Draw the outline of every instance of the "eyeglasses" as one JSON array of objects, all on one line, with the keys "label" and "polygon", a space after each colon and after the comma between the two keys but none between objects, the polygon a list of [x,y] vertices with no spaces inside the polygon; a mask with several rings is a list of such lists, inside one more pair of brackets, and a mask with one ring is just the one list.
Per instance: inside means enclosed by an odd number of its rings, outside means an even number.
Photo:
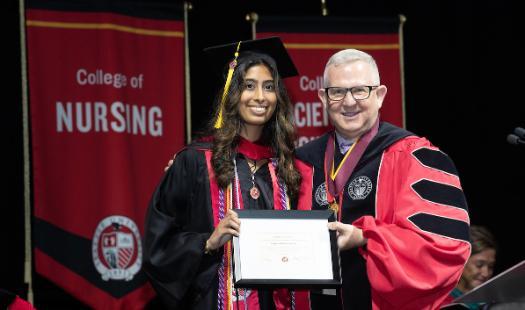
[{"label": "eyeglasses", "polygon": [[371,91],[380,86],[358,86],[349,88],[343,87],[330,87],[324,88],[325,92],[330,100],[335,101],[342,101],[346,96],[347,92],[350,92],[352,96],[355,100],[364,100],[369,98]]}]

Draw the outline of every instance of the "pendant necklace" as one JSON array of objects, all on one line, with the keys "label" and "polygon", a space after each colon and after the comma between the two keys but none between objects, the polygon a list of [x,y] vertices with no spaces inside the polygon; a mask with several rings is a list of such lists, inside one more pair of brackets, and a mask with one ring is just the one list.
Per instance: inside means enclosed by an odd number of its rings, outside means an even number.
[{"label": "pendant necklace", "polygon": [[257,200],[260,196],[260,192],[258,188],[256,187],[254,177],[255,177],[255,173],[257,170],[257,162],[255,159],[253,162],[253,168],[249,163],[249,161],[247,157],[248,167],[249,165],[251,175],[252,187],[250,190],[250,196],[255,200]]}]

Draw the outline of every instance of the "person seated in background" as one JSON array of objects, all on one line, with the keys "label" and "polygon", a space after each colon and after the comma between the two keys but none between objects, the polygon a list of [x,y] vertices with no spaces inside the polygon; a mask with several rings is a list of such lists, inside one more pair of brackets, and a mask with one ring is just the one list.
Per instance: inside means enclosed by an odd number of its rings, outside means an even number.
[{"label": "person seated in background", "polygon": [[[472,250],[456,288],[450,293],[451,301],[468,292],[487,281],[492,277],[496,260],[496,255],[498,247],[494,235],[485,227],[481,226],[471,225],[470,230]],[[465,304],[470,309],[482,309],[484,304],[472,303],[474,304]]]}]

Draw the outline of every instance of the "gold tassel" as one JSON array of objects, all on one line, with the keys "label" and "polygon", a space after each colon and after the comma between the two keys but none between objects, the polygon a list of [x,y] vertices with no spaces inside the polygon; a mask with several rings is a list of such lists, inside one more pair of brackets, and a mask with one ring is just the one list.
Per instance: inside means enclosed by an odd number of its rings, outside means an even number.
[{"label": "gold tassel", "polygon": [[230,62],[228,73],[223,93],[221,100],[220,107],[217,119],[214,126],[217,129],[221,128],[223,124],[223,115],[222,117],[223,112],[224,104],[231,82],[232,77],[236,66],[237,64],[237,58],[239,54],[239,51],[240,45],[242,41],[239,41],[239,42],[236,49],[235,56],[232,62]]}]

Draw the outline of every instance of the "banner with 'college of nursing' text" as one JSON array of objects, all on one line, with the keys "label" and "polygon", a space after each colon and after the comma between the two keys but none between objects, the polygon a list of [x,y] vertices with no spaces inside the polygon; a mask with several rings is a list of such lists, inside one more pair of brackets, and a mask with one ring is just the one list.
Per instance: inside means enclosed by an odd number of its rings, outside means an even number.
[{"label": "banner with 'college of nursing' text", "polygon": [[34,254],[36,271],[52,281],[83,302],[96,309],[141,309],[155,295],[142,271],[142,237],[144,218],[148,202],[162,174],[165,163],[184,143],[184,36],[183,21],[179,19],[166,20],[131,17],[115,13],[95,12],[70,12],[29,8],[26,12],[30,101],[30,114],[34,209]]},{"label": "banner with 'college of nursing' text", "polygon": [[257,23],[257,38],[280,36],[299,71],[299,76],[287,79],[286,84],[290,96],[294,105],[294,116],[298,137],[297,143],[299,146],[321,135],[331,128],[327,115],[317,94],[318,89],[323,87],[323,75],[324,67],[330,56],[342,49],[353,48],[364,51],[372,55],[378,64],[382,84],[387,86],[388,90],[387,96],[380,111],[381,119],[402,127],[404,126],[404,115],[402,69],[400,60],[402,53],[400,44],[399,27],[401,22],[397,19],[387,20],[381,19],[353,20],[331,17],[313,18],[291,17],[266,17],[262,16]]}]

